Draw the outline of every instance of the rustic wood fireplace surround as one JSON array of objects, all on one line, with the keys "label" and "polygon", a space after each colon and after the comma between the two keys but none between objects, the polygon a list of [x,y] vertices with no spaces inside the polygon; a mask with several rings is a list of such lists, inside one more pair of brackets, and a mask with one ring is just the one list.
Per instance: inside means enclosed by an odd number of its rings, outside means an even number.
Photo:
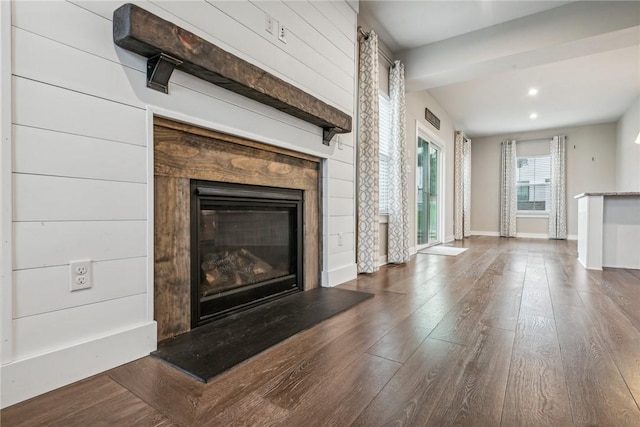
[{"label": "rustic wood fireplace surround", "polygon": [[[154,121],[155,232],[154,237],[154,317],[158,324],[158,341],[191,330],[191,227],[190,180],[198,180],[302,190],[303,214],[302,274],[304,291],[320,285],[321,248],[320,237],[320,158],[156,117]],[[226,51],[193,33],[159,17],[140,7],[129,3],[115,10],[113,16],[113,39],[115,44],[147,58],[147,87],[168,93],[171,72],[179,70],[272,107],[322,128],[322,142],[327,146],[335,134],[351,132],[351,116],[272,74]]]},{"label": "rustic wood fireplace surround", "polygon": [[304,207],[303,242],[304,290],[319,287],[321,254],[320,245],[320,159],[316,157],[156,117],[154,121],[154,214],[155,218],[154,247],[154,317],[158,324],[158,341],[191,330],[191,300],[190,183],[192,179],[241,184],[257,185],[302,190]]},{"label": "rustic wood fireplace surround", "polygon": [[[191,195],[190,180],[197,180],[303,190],[303,290],[319,287],[321,258],[320,201],[320,158],[156,117],[154,121],[154,206],[155,210],[154,251],[154,317],[158,324],[158,341],[191,330]],[[352,120],[350,116],[295,86],[224,50],[202,38],[133,4],[124,4],[113,13],[113,36],[115,45],[147,57],[147,87],[168,93],[171,73],[177,69],[277,109],[322,128],[322,142],[327,146],[335,134],[351,132]]]}]

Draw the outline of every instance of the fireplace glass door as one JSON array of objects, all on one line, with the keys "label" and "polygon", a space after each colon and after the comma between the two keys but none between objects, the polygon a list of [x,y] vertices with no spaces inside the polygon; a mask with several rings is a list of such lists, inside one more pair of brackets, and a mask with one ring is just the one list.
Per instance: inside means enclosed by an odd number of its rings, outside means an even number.
[{"label": "fireplace glass door", "polygon": [[192,181],[192,326],[196,327],[201,324],[302,289],[302,192],[297,190],[279,189],[243,185]]}]

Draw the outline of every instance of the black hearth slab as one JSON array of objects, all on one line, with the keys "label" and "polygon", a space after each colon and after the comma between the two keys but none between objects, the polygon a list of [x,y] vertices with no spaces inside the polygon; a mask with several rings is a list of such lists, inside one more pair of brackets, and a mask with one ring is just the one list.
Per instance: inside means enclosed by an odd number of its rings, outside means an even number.
[{"label": "black hearth slab", "polygon": [[284,297],[197,328],[173,338],[162,341],[152,355],[170,364],[201,381],[206,382],[215,376],[282,341],[327,319],[373,296],[373,294],[333,288],[318,288]]}]

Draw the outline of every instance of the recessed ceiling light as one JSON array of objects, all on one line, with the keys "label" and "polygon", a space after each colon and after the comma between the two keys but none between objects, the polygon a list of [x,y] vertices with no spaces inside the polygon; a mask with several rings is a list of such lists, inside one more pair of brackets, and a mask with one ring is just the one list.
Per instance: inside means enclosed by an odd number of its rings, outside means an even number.
[{"label": "recessed ceiling light", "polygon": [[531,88],[530,90],[529,88],[528,94],[529,96],[533,96],[537,95],[538,91],[539,90],[535,88]]},{"label": "recessed ceiling light", "polygon": [[533,112],[535,113],[531,113],[530,115],[530,119],[536,119],[538,117],[537,113]]}]

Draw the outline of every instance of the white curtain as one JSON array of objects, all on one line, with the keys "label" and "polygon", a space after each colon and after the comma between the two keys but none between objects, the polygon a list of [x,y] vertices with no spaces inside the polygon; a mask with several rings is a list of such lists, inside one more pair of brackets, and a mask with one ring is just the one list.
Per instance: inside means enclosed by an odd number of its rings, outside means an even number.
[{"label": "white curtain", "polygon": [[462,131],[456,131],[455,136],[455,143],[454,147],[455,153],[454,159],[455,163],[454,169],[455,175],[454,189],[455,201],[455,207],[454,236],[457,241],[471,235],[470,231],[471,173],[471,141],[466,137]]},{"label": "white curtain", "polygon": [[408,162],[405,132],[406,127],[405,110],[405,91],[404,66],[400,61],[396,61],[390,70],[389,84],[391,111],[391,145],[389,165],[388,220],[388,250],[387,259],[389,263],[403,263],[408,261],[410,257],[409,248]]},{"label": "white curtain", "polygon": [[360,36],[359,43],[359,85],[358,150],[357,221],[358,225],[357,236],[357,260],[359,273],[371,273],[379,270],[379,126],[379,112],[378,95],[379,91],[378,62],[378,39],[374,31],[370,31],[366,36]]},{"label": "white curtain", "polygon": [[549,239],[567,239],[567,218],[566,195],[566,138],[563,134],[558,136],[554,136],[550,143],[551,171],[551,190],[550,194],[551,198],[549,213]]},{"label": "white curtain", "polygon": [[502,142],[501,181],[501,198],[500,221],[500,236],[509,237],[516,237],[516,216],[517,204],[515,183],[516,163],[516,140],[508,140]]}]

